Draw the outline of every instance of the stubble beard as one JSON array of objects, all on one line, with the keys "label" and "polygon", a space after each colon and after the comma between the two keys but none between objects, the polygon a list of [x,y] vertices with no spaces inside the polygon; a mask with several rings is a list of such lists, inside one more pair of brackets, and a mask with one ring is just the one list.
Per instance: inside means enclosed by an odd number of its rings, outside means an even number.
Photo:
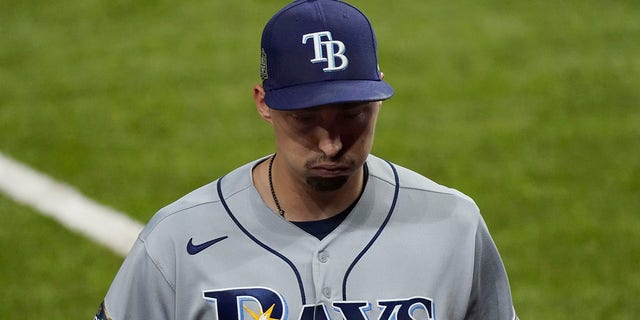
[{"label": "stubble beard", "polygon": [[325,177],[311,176],[313,177],[307,177],[306,180],[307,184],[312,188],[317,191],[325,192],[330,191],[334,191],[339,189],[346,184],[349,178],[348,176],[340,176],[327,178]]},{"label": "stubble beard", "polygon": [[[339,176],[332,177],[312,176],[307,176],[306,181],[307,185],[311,187],[313,190],[323,192],[335,191],[340,189],[346,184],[350,177],[350,175],[343,175]],[[310,168],[319,163],[326,162],[336,162],[343,165],[347,167],[355,167],[355,161],[347,157],[341,157],[337,159],[328,160],[328,159],[321,157],[310,161],[306,163],[305,167]]]}]

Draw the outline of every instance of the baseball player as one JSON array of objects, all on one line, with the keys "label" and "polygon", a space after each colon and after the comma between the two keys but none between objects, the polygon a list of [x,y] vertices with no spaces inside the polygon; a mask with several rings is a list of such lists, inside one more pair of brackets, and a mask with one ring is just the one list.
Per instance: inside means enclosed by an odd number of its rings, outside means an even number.
[{"label": "baseball player", "polygon": [[394,95],[378,68],[376,38],[367,17],[355,7],[336,0],[293,1],[274,15],[263,30],[261,46],[261,83],[252,89],[258,114],[273,127],[276,152],[246,164],[158,211],[143,230],[115,278],[94,319],[207,319],[230,320],[252,319],[357,320],[461,319],[516,320],[505,268],[475,203],[462,193],[440,185],[416,173],[370,154],[376,122],[382,101]]}]

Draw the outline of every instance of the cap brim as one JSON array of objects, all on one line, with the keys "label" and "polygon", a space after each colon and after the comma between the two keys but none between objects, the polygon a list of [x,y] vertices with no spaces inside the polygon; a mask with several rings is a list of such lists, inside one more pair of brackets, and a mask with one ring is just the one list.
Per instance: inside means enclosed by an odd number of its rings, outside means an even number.
[{"label": "cap brim", "polygon": [[364,101],[379,101],[387,99],[394,95],[394,90],[385,82],[381,80],[337,80],[333,81],[325,81],[290,87],[265,92],[265,99],[266,103],[270,108],[280,110],[293,110],[325,105],[331,104]]}]

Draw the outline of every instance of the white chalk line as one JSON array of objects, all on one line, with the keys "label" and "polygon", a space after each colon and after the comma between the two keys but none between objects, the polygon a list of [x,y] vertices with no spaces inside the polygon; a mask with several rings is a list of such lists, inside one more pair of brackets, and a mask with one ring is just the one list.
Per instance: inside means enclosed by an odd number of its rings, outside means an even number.
[{"label": "white chalk line", "polygon": [[42,214],[50,217],[69,229],[84,235],[120,255],[124,256],[129,252],[142,228],[142,224],[132,219],[125,214],[98,203],[86,197],[73,187],[57,181],[41,173],[6,156],[0,151],[0,192],[4,193],[17,202],[32,207]]}]

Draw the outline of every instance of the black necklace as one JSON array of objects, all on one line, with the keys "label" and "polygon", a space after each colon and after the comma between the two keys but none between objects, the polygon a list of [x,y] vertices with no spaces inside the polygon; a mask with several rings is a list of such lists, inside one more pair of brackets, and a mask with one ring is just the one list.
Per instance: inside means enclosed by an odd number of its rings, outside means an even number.
[{"label": "black necklace", "polygon": [[275,157],[275,153],[271,158],[269,164],[268,171],[268,175],[270,190],[274,201],[278,211],[281,216],[284,217],[285,213],[285,212],[281,207],[275,192],[272,179],[272,168]]}]

